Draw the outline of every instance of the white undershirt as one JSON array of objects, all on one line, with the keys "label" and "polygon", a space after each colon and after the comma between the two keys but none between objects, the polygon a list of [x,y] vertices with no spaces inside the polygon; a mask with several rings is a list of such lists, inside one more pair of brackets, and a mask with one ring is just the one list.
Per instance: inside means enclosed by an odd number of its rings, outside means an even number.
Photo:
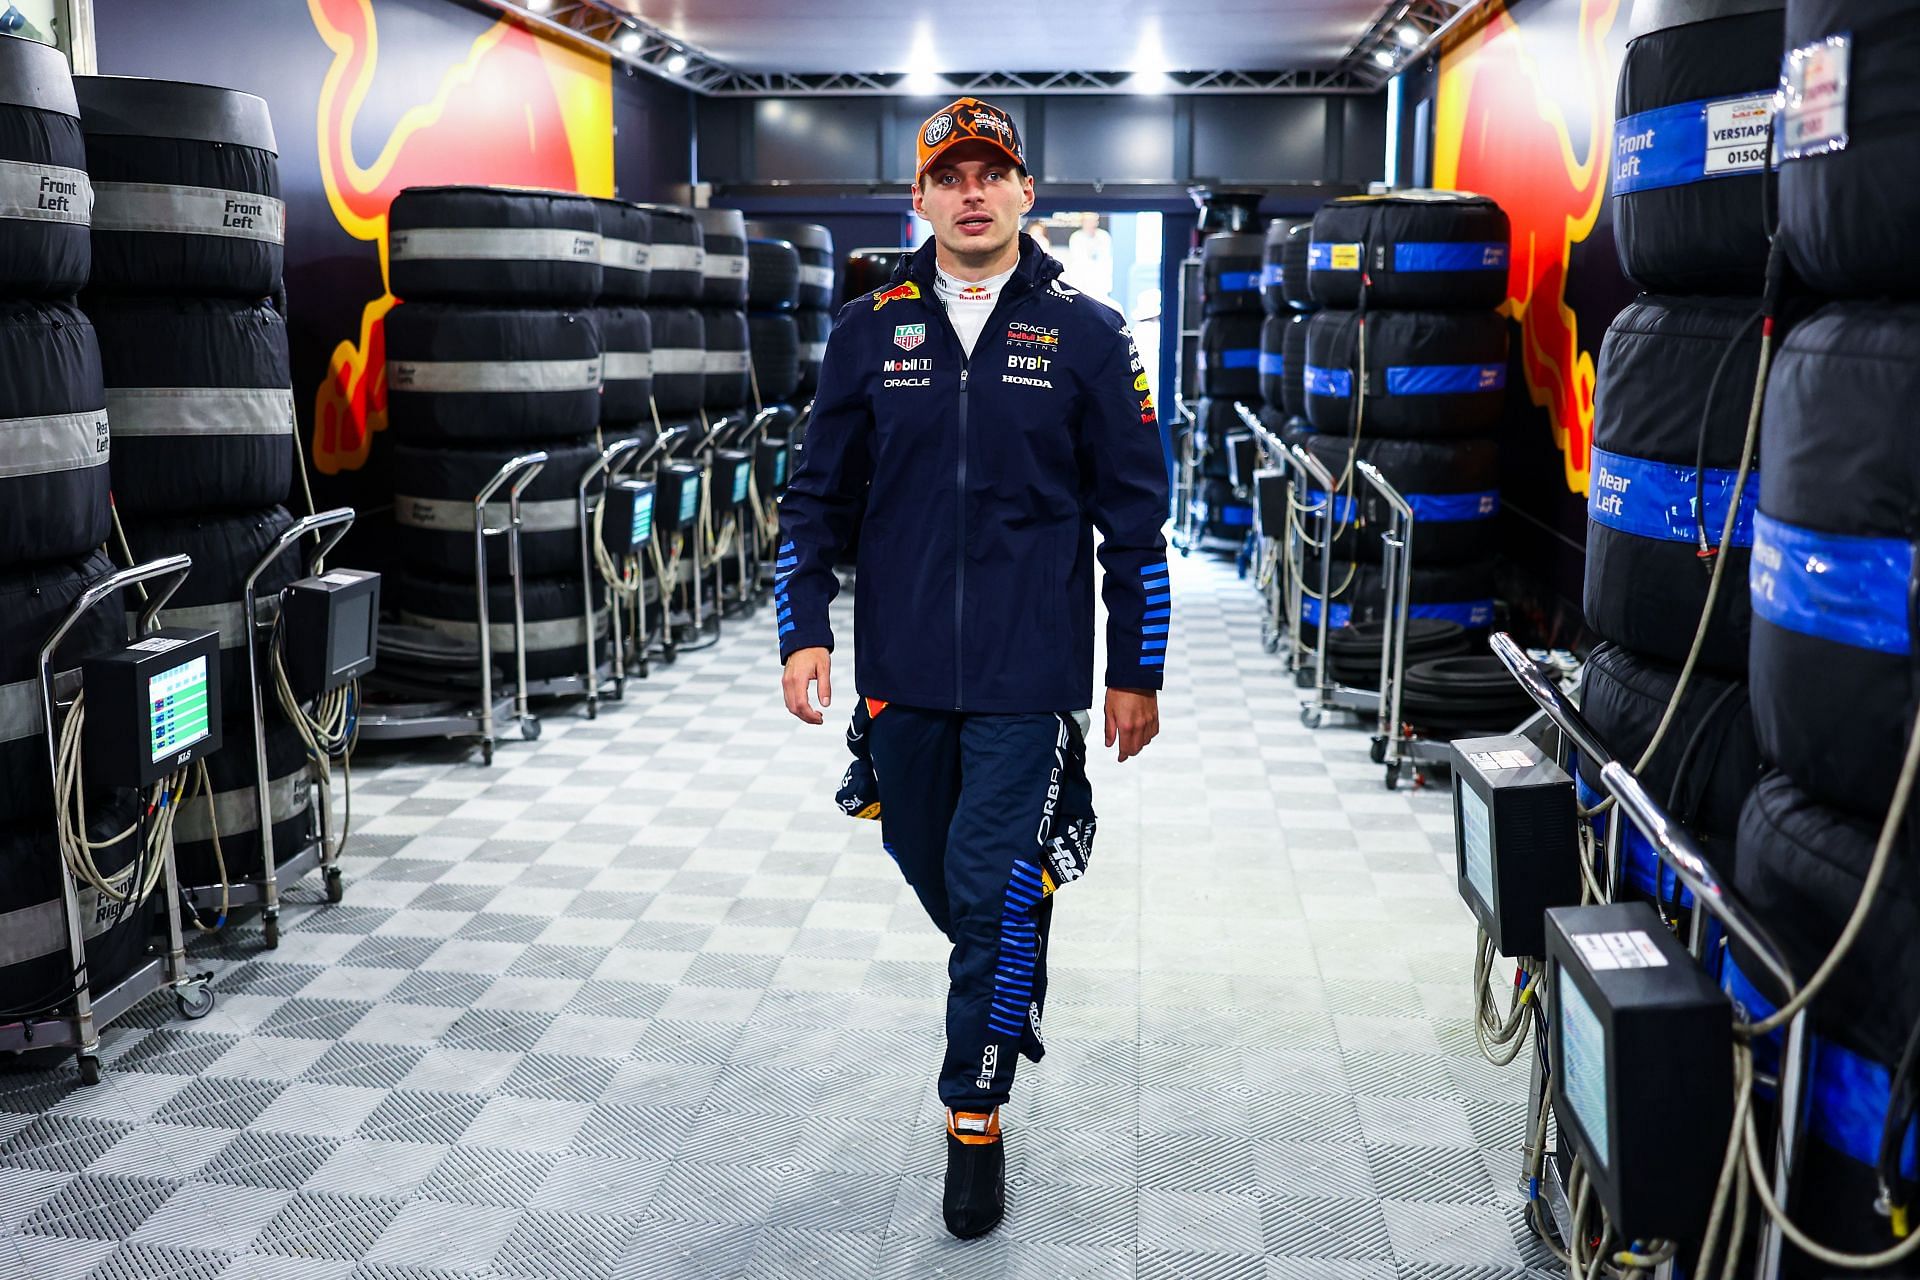
[{"label": "white undershirt", "polygon": [[1003,288],[1014,273],[1015,268],[981,281],[962,281],[936,268],[935,291],[958,335],[966,352],[970,357]]}]

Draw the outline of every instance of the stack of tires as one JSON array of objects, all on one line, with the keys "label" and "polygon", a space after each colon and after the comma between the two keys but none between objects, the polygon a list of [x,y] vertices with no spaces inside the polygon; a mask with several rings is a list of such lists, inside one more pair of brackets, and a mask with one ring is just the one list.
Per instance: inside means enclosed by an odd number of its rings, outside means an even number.
[{"label": "stack of tires", "polygon": [[[110,450],[106,394],[96,336],[74,297],[89,277],[91,189],[79,110],[65,60],[57,50],[26,40],[0,38],[0,457],[8,462],[0,482],[0,778],[0,916],[9,922],[0,982],[6,1008],[33,1011],[53,1008],[69,998],[73,987],[60,885],[61,866],[39,674],[39,652],[88,584],[113,570],[101,547],[110,537]],[[91,889],[80,893],[91,975],[97,989],[123,978],[147,947],[150,916],[104,912]],[[111,596],[83,616],[52,657],[56,673],[126,639],[121,602]],[[106,842],[139,814],[137,792],[97,789],[89,796],[90,838]],[[95,853],[103,871],[120,871],[136,857],[135,840],[126,837]]]},{"label": "stack of tires", "polygon": [[[820,365],[831,328],[834,293],[834,246],[830,231],[822,225],[806,223],[754,221],[747,224],[748,235],[758,240],[782,241],[792,246],[798,258],[798,278],[793,317],[798,358],[798,379],[788,396],[773,395],[762,384],[762,397],[771,404],[790,398],[796,405],[810,399],[818,384]],[[757,292],[766,286],[758,278],[759,264],[750,251],[749,285]],[[759,364],[761,335],[755,328],[755,361]],[[749,301],[757,321],[763,313],[760,303]]]},{"label": "stack of tires", "polygon": [[1276,220],[1267,226],[1261,292],[1265,318],[1262,325],[1259,362],[1264,423],[1277,433],[1312,429],[1305,417],[1304,383],[1307,333],[1310,315],[1319,309],[1309,289],[1308,257],[1312,233],[1312,222]]},{"label": "stack of tires", "polygon": [[[1750,621],[1747,581],[1760,476],[1747,479],[1730,539],[1721,539],[1743,451],[1760,351],[1761,298],[1768,246],[1759,217],[1763,160],[1708,171],[1698,147],[1675,146],[1675,117],[1757,119],[1762,139],[1781,45],[1782,14],[1741,4],[1725,6],[1730,15],[1643,31],[1629,43],[1617,86],[1618,136],[1627,158],[1612,195],[1621,267],[1645,292],[1616,317],[1602,342],[1597,370],[1583,608],[1588,625],[1602,640],[1586,666],[1582,699],[1587,715],[1614,755],[1632,766],[1642,757],[1666,711],[1706,611],[1710,574],[1718,560],[1726,563],[1694,668],[1675,718],[1642,777],[1724,867],[1731,867],[1741,808],[1759,775],[1759,756],[1747,683]],[[1686,910],[1692,901],[1631,826],[1623,834],[1622,893]],[[1583,804],[1601,799],[1597,761],[1581,761]]]},{"label": "stack of tires", "polygon": [[750,334],[747,312],[750,288],[748,247],[744,215],[736,209],[696,209],[704,245],[701,303],[705,337],[704,388],[703,403],[711,418],[751,411],[754,404]]},{"label": "stack of tires", "polygon": [[[1754,726],[1769,770],[1748,798],[1740,821],[1734,881],[1805,981],[1830,953],[1857,904],[1901,775],[1920,700],[1914,657],[1915,512],[1920,510],[1920,470],[1910,416],[1920,388],[1920,253],[1907,230],[1920,210],[1909,174],[1920,153],[1920,88],[1911,71],[1920,43],[1906,8],[1864,0],[1788,0],[1784,18],[1784,110],[1777,119],[1779,247],[1821,304],[1790,328],[1771,364],[1760,431],[1759,499],[1752,544],[1750,674]],[[1915,1061],[1920,988],[1889,976],[1920,972],[1920,841],[1911,805],[1892,817],[1891,861],[1857,940],[1813,1002],[1809,1114],[1792,1191],[1793,1218],[1821,1245],[1854,1253],[1881,1252],[1902,1243],[1877,1199],[1912,1205],[1916,1179],[1912,1094],[1890,1084]],[[1732,947],[1725,984],[1756,1018],[1782,999],[1752,956]],[[1837,1273],[1789,1246],[1786,1275],[1802,1277]],[[1911,1276],[1913,1261],[1848,1274]]]},{"label": "stack of tires", "polygon": [[646,305],[650,296],[652,252],[652,217],[643,206],[613,199],[594,199],[600,233],[602,278],[597,311],[602,350],[602,389],[599,412],[600,444],[638,436],[651,438],[653,409],[653,327]]},{"label": "stack of tires", "polygon": [[[1347,197],[1321,207],[1312,224],[1307,270],[1311,298],[1320,308],[1307,319],[1301,402],[1314,433],[1310,448],[1334,478],[1337,533],[1329,577],[1333,625],[1378,620],[1383,613],[1382,534],[1391,520],[1391,508],[1354,468],[1362,460],[1373,463],[1413,509],[1410,616],[1453,620],[1471,633],[1485,632],[1493,622],[1495,522],[1499,507],[1499,447],[1492,437],[1504,409],[1509,324],[1495,309],[1506,299],[1509,223],[1505,212],[1484,196],[1417,190],[1382,197]],[[1308,558],[1306,612],[1313,623],[1320,613],[1318,560]]]},{"label": "stack of tires", "polygon": [[[528,683],[592,675],[586,649],[588,607],[595,612],[594,634],[604,645],[608,632],[604,584],[582,574],[579,514],[580,479],[597,458],[603,403],[603,217],[623,240],[643,233],[639,221],[577,194],[475,186],[409,187],[390,206],[389,282],[399,302],[386,317],[387,380],[400,572],[383,589],[399,622],[442,638],[449,650],[469,651],[480,642],[474,499],[502,466],[516,455],[544,450],[549,460],[522,492],[519,579],[525,623]],[[509,672],[516,672],[513,565],[503,539],[489,539],[484,589],[494,661]],[[648,312],[621,305],[619,351],[632,357],[644,327],[654,396],[659,395],[661,333]],[[496,492],[485,513],[490,527],[507,522],[509,483]],[[663,274],[656,244],[648,246],[647,296]],[[630,265],[617,285],[624,305],[639,286]],[[647,218],[646,235],[658,236],[658,219]],[[604,478],[596,475],[587,492],[598,493]]]},{"label": "stack of tires", "polygon": [[[297,449],[283,285],[285,222],[273,125],[263,99],[220,87],[121,77],[77,77],[75,82],[93,185],[92,270],[83,305],[97,333],[113,440],[111,485],[128,552],[137,563],[179,553],[192,556],[194,569],[161,615],[162,624],[218,628],[221,639],[225,747],[206,761],[211,796],[196,795],[175,820],[175,846],[182,885],[203,888],[263,875],[253,723],[257,713],[265,723],[274,854],[280,862],[306,849],[314,837],[308,760],[302,738],[281,712],[266,670],[255,687],[248,668],[244,584],[294,520],[286,508]],[[269,601],[304,572],[304,550],[292,549],[275,559],[254,583],[258,598]]]},{"label": "stack of tires", "polygon": [[798,247],[789,240],[755,236],[749,240],[749,336],[755,388],[762,404],[785,404],[797,393],[801,380],[801,339],[797,321],[801,284],[802,264]]},{"label": "stack of tires", "polygon": [[1200,390],[1192,447],[1198,479],[1191,521],[1205,536],[1237,546],[1249,536],[1253,522],[1251,469],[1236,470],[1234,458],[1251,456],[1251,435],[1241,424],[1234,406],[1240,403],[1257,412],[1263,407],[1260,350],[1263,313],[1262,289],[1264,238],[1259,232],[1217,232],[1203,241],[1200,280],[1201,321],[1195,369]]},{"label": "stack of tires", "polygon": [[700,309],[706,290],[705,248],[702,226],[694,210],[677,206],[645,205],[653,226],[648,307],[654,345],[652,393],[662,426],[670,427],[698,420],[706,399],[707,360],[706,324]]}]

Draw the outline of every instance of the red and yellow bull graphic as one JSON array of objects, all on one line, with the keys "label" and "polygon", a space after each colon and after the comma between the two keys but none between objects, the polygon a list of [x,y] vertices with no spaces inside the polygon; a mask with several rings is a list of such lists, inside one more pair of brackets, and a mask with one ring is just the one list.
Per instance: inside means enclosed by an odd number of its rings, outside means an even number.
[{"label": "red and yellow bull graphic", "polygon": [[912,282],[906,282],[873,294],[873,310],[878,311],[890,302],[898,300],[913,300],[922,297],[918,285]]},{"label": "red and yellow bull graphic", "polygon": [[[387,281],[387,211],[393,196],[408,186],[471,183],[569,190],[607,197],[613,193],[612,85],[609,61],[538,36],[505,18],[492,25],[447,67],[436,83],[418,86],[418,103],[403,113],[375,157],[363,165],[354,146],[355,125],[378,76],[379,51],[375,0],[307,0],[314,27],[334,54],[316,110],[321,174],[333,215],[349,234],[376,247],[383,284]],[[332,475],[364,466],[373,435],[387,426],[383,320],[396,301],[388,288],[364,306],[357,336],[338,342],[316,396],[312,456],[318,471]]]},{"label": "red and yellow bull graphic", "polygon": [[[1529,395],[1549,416],[1570,491],[1584,494],[1588,486],[1597,347],[1601,333],[1582,334],[1579,318],[1567,298],[1572,250],[1591,235],[1605,205],[1617,64],[1607,41],[1621,12],[1621,0],[1579,0],[1575,32],[1545,16],[1522,26],[1499,0],[1492,18],[1442,57],[1436,109],[1434,186],[1475,192],[1495,198],[1512,220],[1512,245],[1506,313],[1520,323],[1522,359]],[[1568,117],[1580,121],[1577,138]]]}]

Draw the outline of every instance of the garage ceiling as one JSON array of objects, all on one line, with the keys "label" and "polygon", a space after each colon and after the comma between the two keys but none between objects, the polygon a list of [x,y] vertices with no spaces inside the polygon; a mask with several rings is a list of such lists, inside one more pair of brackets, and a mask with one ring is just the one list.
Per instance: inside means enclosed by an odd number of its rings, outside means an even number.
[{"label": "garage ceiling", "polygon": [[[1336,66],[1387,7],[1379,0],[977,0],[969,5],[920,0],[605,0],[722,62],[744,71],[793,73],[1038,71],[1060,68],[1132,70],[1156,35],[1164,70],[1320,70]],[[933,66],[925,66],[922,50],[931,50]]]}]

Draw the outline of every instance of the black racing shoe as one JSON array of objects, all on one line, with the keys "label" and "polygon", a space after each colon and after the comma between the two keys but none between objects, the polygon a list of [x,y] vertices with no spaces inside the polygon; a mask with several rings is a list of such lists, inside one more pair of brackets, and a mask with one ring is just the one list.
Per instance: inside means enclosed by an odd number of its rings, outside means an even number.
[{"label": "black racing shoe", "polygon": [[1001,1223],[1005,1209],[1005,1151],[996,1110],[987,1114],[949,1111],[947,1168],[943,1210],[944,1223],[951,1234],[963,1240],[987,1235]]}]

